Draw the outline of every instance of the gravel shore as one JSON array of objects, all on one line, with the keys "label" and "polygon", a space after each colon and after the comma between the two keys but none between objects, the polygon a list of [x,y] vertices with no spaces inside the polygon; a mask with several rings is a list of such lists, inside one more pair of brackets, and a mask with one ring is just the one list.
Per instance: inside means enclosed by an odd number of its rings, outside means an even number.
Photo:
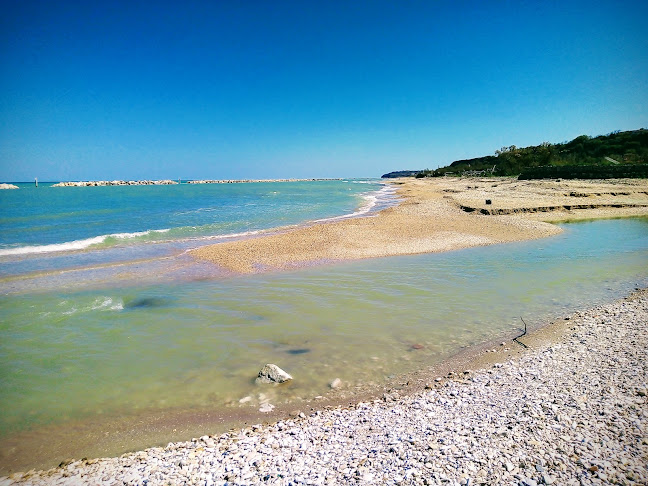
[{"label": "gravel shore", "polygon": [[210,436],[112,458],[76,461],[45,472],[31,472],[0,479],[0,484],[112,485],[213,484],[346,484],[533,485],[648,484],[648,332],[648,290],[641,290],[628,298],[574,315],[564,321],[558,338],[545,344],[531,336],[520,339],[531,346],[518,357],[475,372],[459,372],[447,377],[432,378],[426,390],[406,396],[391,392],[379,400],[360,403],[351,408],[324,410],[268,425],[260,425],[215,437]]}]

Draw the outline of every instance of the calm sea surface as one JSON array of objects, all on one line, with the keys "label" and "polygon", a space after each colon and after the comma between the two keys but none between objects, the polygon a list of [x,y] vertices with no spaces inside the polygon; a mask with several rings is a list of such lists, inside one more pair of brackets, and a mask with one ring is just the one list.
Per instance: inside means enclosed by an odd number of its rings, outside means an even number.
[{"label": "calm sea surface", "polygon": [[[364,383],[382,384],[390,377],[434,364],[465,347],[506,336],[520,327],[520,315],[532,327],[574,310],[618,297],[648,283],[648,218],[607,220],[563,225],[564,233],[547,239],[435,254],[377,259],[264,275],[226,277],[177,255],[185,249],[229,235],[366,211],[380,196],[378,183],[329,182],[106,188],[24,188],[2,196],[0,263],[0,440],[41,427],[87,420],[99,425],[104,417],[136,417],[138,413],[171,410],[257,410],[264,404],[298,403],[331,393],[328,383],[340,377],[345,393]],[[261,387],[252,381],[264,363],[276,363],[296,377],[289,386]]]}]

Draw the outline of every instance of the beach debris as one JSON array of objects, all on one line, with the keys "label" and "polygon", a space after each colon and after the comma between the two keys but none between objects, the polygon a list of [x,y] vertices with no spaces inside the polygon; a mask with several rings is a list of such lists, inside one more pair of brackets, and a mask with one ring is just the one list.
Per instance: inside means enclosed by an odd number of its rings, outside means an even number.
[{"label": "beach debris", "polygon": [[294,378],[275,364],[266,364],[259,372],[255,382],[260,383],[283,383]]},{"label": "beach debris", "polygon": [[336,389],[340,387],[342,383],[342,382],[339,378],[335,378],[335,379],[331,381],[329,385],[331,389]]},{"label": "beach debris", "polygon": [[513,340],[525,348],[528,348],[528,346],[518,340],[521,337],[525,336],[527,333],[527,325],[525,321],[524,321],[522,317],[520,317],[520,318],[524,324],[524,332],[518,336],[513,339]]},{"label": "beach debris", "polygon": [[268,402],[261,404],[259,411],[263,413],[268,413],[272,411],[275,407],[275,406]]},{"label": "beach debris", "polygon": [[244,404],[250,402],[252,399],[252,397],[248,395],[248,396],[241,398],[239,401],[240,404]]},{"label": "beach debris", "polygon": [[419,350],[424,348],[424,345],[417,343],[413,344],[410,347],[411,350]]},{"label": "beach debris", "polygon": [[263,413],[268,413],[272,411],[275,407],[274,405],[270,403],[270,397],[263,393],[259,393],[258,396],[258,401],[260,406],[259,411]]}]

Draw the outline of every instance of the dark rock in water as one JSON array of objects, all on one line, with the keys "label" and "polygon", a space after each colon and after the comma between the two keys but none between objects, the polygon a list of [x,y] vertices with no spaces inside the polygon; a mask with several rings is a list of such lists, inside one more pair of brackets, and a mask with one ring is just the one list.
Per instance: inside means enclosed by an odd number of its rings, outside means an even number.
[{"label": "dark rock in water", "polygon": [[149,308],[157,307],[161,307],[167,305],[168,301],[165,299],[157,297],[143,297],[125,303],[124,307],[128,309]]},{"label": "dark rock in water", "polygon": [[256,383],[282,383],[293,379],[293,377],[289,374],[274,364],[266,364],[260,371],[256,379]]},{"label": "dark rock in water", "polygon": [[311,349],[307,348],[301,348],[299,349],[292,349],[285,351],[289,354],[296,355],[303,354],[311,352]]}]

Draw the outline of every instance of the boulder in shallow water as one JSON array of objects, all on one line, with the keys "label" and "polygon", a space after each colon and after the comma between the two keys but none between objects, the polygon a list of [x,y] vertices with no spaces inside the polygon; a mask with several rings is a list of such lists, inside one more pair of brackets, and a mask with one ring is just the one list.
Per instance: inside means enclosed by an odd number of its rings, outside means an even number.
[{"label": "boulder in shallow water", "polygon": [[260,371],[256,379],[257,383],[282,383],[293,379],[293,377],[289,374],[274,364],[266,364]]}]

